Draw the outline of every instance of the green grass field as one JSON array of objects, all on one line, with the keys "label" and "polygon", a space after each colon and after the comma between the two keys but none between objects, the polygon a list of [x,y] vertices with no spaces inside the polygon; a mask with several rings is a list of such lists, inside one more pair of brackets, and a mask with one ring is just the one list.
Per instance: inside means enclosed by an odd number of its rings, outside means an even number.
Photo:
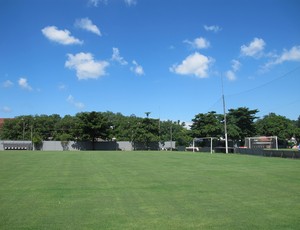
[{"label": "green grass field", "polygon": [[299,229],[300,223],[300,160],[233,155],[179,152],[60,152],[1,151],[0,156],[0,229],[116,229],[120,230],[129,229],[235,229]]}]

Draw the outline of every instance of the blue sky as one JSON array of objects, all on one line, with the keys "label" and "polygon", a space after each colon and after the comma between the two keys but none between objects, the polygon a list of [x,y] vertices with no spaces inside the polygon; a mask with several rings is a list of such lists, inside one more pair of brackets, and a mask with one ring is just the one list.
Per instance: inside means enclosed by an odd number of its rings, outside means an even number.
[{"label": "blue sky", "polygon": [[12,117],[23,115],[59,114],[63,116],[67,114],[73,115],[82,111],[105,111],[120,112],[125,115],[133,114],[144,117],[146,112],[151,112],[150,117],[183,121],[188,122],[197,114],[212,111],[222,113],[222,78],[227,109],[242,107],[259,110],[258,116],[264,116],[271,112],[296,120],[300,114],[300,2],[296,0],[248,0],[227,0],[66,0],[0,0],[0,117]]}]

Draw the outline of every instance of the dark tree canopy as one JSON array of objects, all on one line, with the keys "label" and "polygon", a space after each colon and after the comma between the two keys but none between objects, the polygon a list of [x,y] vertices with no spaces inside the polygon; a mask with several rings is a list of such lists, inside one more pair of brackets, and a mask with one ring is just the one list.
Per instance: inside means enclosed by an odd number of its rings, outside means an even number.
[{"label": "dark tree canopy", "polygon": [[244,140],[245,137],[249,137],[254,136],[256,132],[255,127],[254,120],[258,118],[257,116],[256,118],[256,113],[258,113],[258,110],[250,110],[249,108],[243,107],[239,107],[241,108],[233,109],[229,109],[229,111],[227,115],[228,123],[228,131],[229,137],[230,137],[235,140]]},{"label": "dark tree canopy", "polygon": [[[68,115],[61,117],[56,114],[51,115],[19,116],[12,119],[6,119],[0,131],[0,138],[3,140],[30,140],[38,142],[43,140],[72,141],[90,141],[94,143],[101,140],[110,140],[115,139],[119,141],[129,141],[133,143],[142,142],[145,146],[149,146],[151,142],[161,142],[173,140],[177,142],[177,145],[183,145],[187,146],[191,141],[193,137],[224,137],[224,114],[218,114],[214,111],[206,113],[198,113],[192,120],[191,130],[187,129],[184,124],[179,121],[175,122],[170,120],[164,121],[157,119],[150,118],[150,112],[145,113],[146,117],[142,118],[134,115],[126,116],[120,113],[106,112],[94,112],[83,112],[79,113],[74,116]],[[266,136],[277,136],[282,139],[288,139],[294,136],[299,142],[300,134],[300,115],[298,120],[293,121],[282,116],[272,113],[257,120],[256,114],[258,110],[251,110],[245,107],[241,107],[236,109],[229,109],[227,115],[227,132],[230,139],[235,141],[242,140],[246,137],[261,135]]]},{"label": "dark tree canopy", "polygon": [[196,115],[191,126],[192,134],[193,137],[218,137],[223,134],[222,133],[222,124],[223,116],[219,114],[215,114],[217,113],[214,111],[212,111],[205,114],[201,113]]},{"label": "dark tree canopy", "polygon": [[289,139],[295,135],[297,131],[296,127],[291,120],[290,120],[283,116],[277,115],[274,113],[270,113],[270,114],[265,116],[261,119],[259,119],[256,123],[257,134],[259,135],[272,136],[279,136],[277,137],[283,140],[286,139]]},{"label": "dark tree canopy", "polygon": [[84,112],[76,114],[76,122],[75,127],[79,140],[90,141],[94,144],[96,141],[100,139],[105,140],[109,137],[109,134],[111,126],[110,122],[108,122],[107,117],[102,114],[101,112],[97,112],[93,111],[94,112]]}]

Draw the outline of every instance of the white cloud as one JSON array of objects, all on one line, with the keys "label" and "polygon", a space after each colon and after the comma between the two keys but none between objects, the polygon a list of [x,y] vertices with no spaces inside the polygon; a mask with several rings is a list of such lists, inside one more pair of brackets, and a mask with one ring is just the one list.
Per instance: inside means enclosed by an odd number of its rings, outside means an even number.
[{"label": "white cloud", "polygon": [[90,5],[96,7],[98,7],[98,5],[100,1],[101,0],[89,0],[88,3]]},{"label": "white cloud", "polygon": [[[108,0],[88,0],[88,5],[96,7],[98,7],[100,2],[104,4],[107,4],[108,2]],[[129,6],[132,6],[137,4],[137,0],[124,0],[125,4]]]},{"label": "white cloud", "polygon": [[137,0],[124,0],[124,1],[128,6],[132,6],[137,4]]},{"label": "white cloud", "polygon": [[83,41],[81,41],[78,39],[70,35],[70,31],[66,30],[60,30],[55,26],[48,26],[42,29],[42,31],[45,37],[52,41],[65,45],[79,44],[83,44]]},{"label": "white cloud", "polygon": [[144,71],[142,66],[138,64],[134,59],[132,62],[132,64],[135,66],[133,66],[129,69],[137,75],[144,75]]},{"label": "white cloud", "polygon": [[32,88],[28,83],[26,78],[20,78],[18,81],[19,86],[24,89],[31,91],[32,89]]},{"label": "white cloud", "polygon": [[232,81],[236,80],[236,76],[234,71],[230,70],[228,70],[225,75],[226,75],[226,78],[231,81]]},{"label": "white cloud", "polygon": [[204,38],[202,37],[200,37],[193,40],[194,41],[185,40],[184,43],[186,43],[192,46],[193,48],[198,49],[202,49],[210,47],[210,42]]},{"label": "white cloud", "polygon": [[238,60],[234,59],[232,61],[232,68],[234,72],[238,71],[240,69],[241,65],[241,64]]},{"label": "white cloud", "polygon": [[9,113],[13,110],[11,108],[7,106],[3,106],[1,110],[1,111],[5,113]]},{"label": "white cloud", "polygon": [[5,80],[7,81],[3,82],[3,86],[4,88],[8,88],[13,86],[13,82],[9,81],[11,80]]},{"label": "white cloud", "polygon": [[113,52],[111,60],[114,61],[115,61],[121,64],[122,65],[127,65],[128,63],[120,54],[120,52],[118,48],[113,47],[112,50],[113,48]]},{"label": "white cloud", "polygon": [[204,29],[207,31],[211,31],[216,33],[222,30],[219,26],[215,25],[210,26],[204,25]]},{"label": "white cloud", "polygon": [[69,95],[67,98],[67,102],[74,106],[78,109],[80,110],[84,108],[86,106],[81,102],[76,101],[72,95]]},{"label": "white cloud", "polygon": [[241,64],[238,60],[234,59],[231,62],[232,66],[231,64],[231,70],[228,70],[225,74],[226,78],[231,81],[233,81],[237,79],[236,74],[236,72],[240,69],[241,65]]},{"label": "white cloud", "polygon": [[274,62],[276,64],[280,64],[287,61],[300,61],[300,46],[296,46],[292,47],[290,50],[286,50],[286,48],[282,53]]},{"label": "white cloud", "polygon": [[281,64],[288,61],[300,61],[300,46],[294,46],[289,50],[284,49],[282,53],[279,55],[274,55],[274,58],[275,59],[271,60],[262,67],[262,71],[266,71],[270,69],[272,66],[276,65]]},{"label": "white cloud", "polygon": [[265,44],[264,40],[260,38],[255,38],[247,45],[242,45],[241,48],[241,53],[243,56],[258,57],[261,55],[263,50],[264,50]]},{"label": "white cloud", "polygon": [[[107,4],[108,2],[108,0],[88,0],[88,5],[96,7],[98,7],[100,2],[104,4]],[[132,6],[137,4],[137,0],[124,0],[125,4],[129,6]]]},{"label": "white cloud", "polygon": [[95,25],[93,23],[89,18],[80,18],[82,19],[77,19],[75,22],[75,26],[79,28],[83,29],[96,34],[100,36],[101,36],[101,33],[98,27]]},{"label": "white cloud", "polygon": [[76,74],[79,80],[80,79],[90,79],[88,78],[96,79],[102,76],[106,75],[105,69],[110,65],[107,61],[100,61],[94,60],[93,54],[89,53],[85,53],[81,52],[74,55],[72,54],[67,54],[68,58],[68,59],[65,63],[65,67],[76,70]]},{"label": "white cloud", "polygon": [[208,73],[209,67],[212,64],[213,60],[212,58],[208,57],[197,52],[194,52],[196,53],[190,55],[184,60],[183,60],[181,64],[170,67],[170,71],[176,73],[176,74],[187,75],[194,75],[200,78],[204,78],[208,77]]}]

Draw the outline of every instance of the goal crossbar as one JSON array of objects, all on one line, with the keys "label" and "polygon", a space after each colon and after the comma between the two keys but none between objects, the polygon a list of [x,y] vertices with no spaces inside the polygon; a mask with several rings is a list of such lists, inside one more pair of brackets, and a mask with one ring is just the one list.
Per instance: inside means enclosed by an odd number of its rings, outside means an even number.
[{"label": "goal crossbar", "polygon": [[[257,145],[268,145],[272,146],[274,139],[275,141],[275,147],[277,151],[278,149],[278,137],[276,136],[258,136],[254,137],[247,137],[245,138],[245,142],[249,144],[248,148],[252,148],[254,143]],[[253,140],[253,144],[252,142],[251,140]]]},{"label": "goal crossbar", "polygon": [[194,138],[193,141],[193,153],[195,150],[195,142],[199,142],[205,140],[210,140],[210,152],[212,155],[213,151],[213,146],[212,148],[213,144],[213,140],[215,139],[219,139],[216,137],[202,137],[200,138]]}]

